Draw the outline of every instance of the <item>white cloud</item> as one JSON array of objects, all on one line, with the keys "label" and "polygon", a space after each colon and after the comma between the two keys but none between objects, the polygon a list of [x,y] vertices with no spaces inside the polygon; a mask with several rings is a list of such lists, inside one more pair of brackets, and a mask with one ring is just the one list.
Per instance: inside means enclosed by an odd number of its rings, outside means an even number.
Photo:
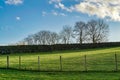
[{"label": "white cloud", "polygon": [[16,19],[16,20],[20,21],[18,20],[21,20],[21,18],[17,16]]},{"label": "white cloud", "polygon": [[76,4],[74,8],[76,11],[89,14],[90,15],[95,15],[100,18],[104,18],[115,21],[120,21],[120,0],[85,0],[79,4]]},{"label": "white cloud", "polygon": [[58,15],[58,13],[54,11],[51,13],[56,16]]},{"label": "white cloud", "polygon": [[16,5],[24,3],[23,2],[23,0],[6,0],[5,3],[11,5]]},{"label": "white cloud", "polygon": [[59,7],[56,3],[55,6],[54,4],[55,8],[59,8]]},{"label": "white cloud", "polygon": [[11,29],[11,27],[6,25],[4,26],[0,26],[0,30],[6,30],[6,31]]},{"label": "white cloud", "polygon": [[53,15],[58,16],[68,16],[64,13],[60,13],[53,10],[52,13]]},{"label": "white cloud", "polygon": [[47,14],[47,12],[43,11],[42,12],[42,16],[46,16]]},{"label": "white cloud", "polygon": [[51,4],[55,4],[54,5],[55,8],[64,10],[68,12],[72,12],[75,11],[84,13],[89,15],[90,16],[96,16],[103,19],[116,21],[120,21],[120,0],[81,0],[83,1],[79,0],[73,0],[81,3],[77,4],[75,4],[71,6],[68,7],[63,4],[62,1],[63,0],[49,0],[50,5]]},{"label": "white cloud", "polygon": [[62,16],[68,16],[66,14],[62,13],[59,14]]},{"label": "white cloud", "polygon": [[73,7],[72,6],[70,7],[66,7],[62,2],[62,0],[49,0],[49,4],[54,4],[55,8],[59,8],[66,11],[71,12],[73,11]]},{"label": "white cloud", "polygon": [[62,9],[63,10],[65,10],[69,12],[72,12],[72,7],[69,8],[64,5],[65,4],[59,3],[58,2],[58,7]]},{"label": "white cloud", "polygon": [[58,3],[62,1],[60,0],[49,0],[49,4],[56,3]]}]

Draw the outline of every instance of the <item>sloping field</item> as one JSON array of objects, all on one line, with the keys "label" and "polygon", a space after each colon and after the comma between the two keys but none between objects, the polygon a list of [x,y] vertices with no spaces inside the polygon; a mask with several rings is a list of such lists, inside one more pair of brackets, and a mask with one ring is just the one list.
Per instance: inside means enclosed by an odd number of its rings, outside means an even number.
[{"label": "sloping field", "polygon": [[[14,68],[18,69],[19,67],[19,56],[21,56],[21,66],[20,64],[21,69],[33,70],[37,70],[40,69],[42,71],[61,71],[59,70],[66,71],[98,71],[114,71],[116,70],[116,66],[119,68],[117,68],[119,71],[120,67],[120,47],[115,47],[117,48],[112,48],[96,49],[85,50],[77,51],[63,51],[59,52],[39,53],[21,54],[13,54],[9,55],[9,66],[10,68]],[[6,55],[0,55],[0,67],[2,68],[6,68],[7,64],[7,62]],[[40,64],[38,64],[38,55],[40,58]],[[115,53],[117,54],[116,57],[116,60],[115,61]],[[61,55],[61,59],[60,61],[60,57]],[[116,61],[117,60],[117,63],[116,65]],[[86,55],[86,59],[85,57]]]},{"label": "sloping field", "polygon": [[[120,71],[119,73],[120,67],[120,47],[116,47],[116,48],[93,49],[77,51],[64,51],[58,52],[40,53],[22,54],[13,54],[9,55],[9,67],[12,68],[19,69],[19,56],[21,56],[21,69],[26,69],[31,71],[28,71],[22,71],[6,69],[0,69],[0,80],[120,80]],[[7,62],[6,55],[0,55],[0,67],[2,68],[6,68],[7,64],[6,62]],[[32,71],[33,70],[38,70],[38,56],[40,56],[40,70],[43,71],[51,71],[49,72],[40,72]],[[116,70],[116,66],[117,66],[117,68],[118,72],[113,72]],[[89,72],[78,72],[81,71],[85,71],[87,70]],[[115,53],[117,53],[115,61]],[[61,65],[60,62],[60,55],[61,57]],[[61,68],[63,72],[58,72],[59,71],[61,71]],[[116,65],[116,59],[118,61]],[[53,71],[57,71],[57,72],[51,72]],[[86,59],[85,57],[86,54]]]}]

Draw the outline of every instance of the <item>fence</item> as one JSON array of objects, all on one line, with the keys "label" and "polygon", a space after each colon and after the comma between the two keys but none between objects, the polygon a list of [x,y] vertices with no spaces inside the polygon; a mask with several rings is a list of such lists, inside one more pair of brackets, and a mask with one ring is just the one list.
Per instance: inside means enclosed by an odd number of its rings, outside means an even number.
[{"label": "fence", "polygon": [[120,59],[117,57],[120,57],[120,55],[116,54],[110,55],[110,56],[107,54],[105,55],[109,57],[104,57],[105,54],[102,55],[98,57],[94,56],[95,57],[88,55],[84,55],[76,58],[75,56],[74,58],[74,56],[68,59],[66,56],[49,57],[39,56],[34,56],[34,59],[33,56],[25,57],[27,56],[5,56],[2,58],[0,58],[0,68],[5,68],[9,69],[10,68],[22,70],[29,70],[46,71],[119,71],[120,65]]}]

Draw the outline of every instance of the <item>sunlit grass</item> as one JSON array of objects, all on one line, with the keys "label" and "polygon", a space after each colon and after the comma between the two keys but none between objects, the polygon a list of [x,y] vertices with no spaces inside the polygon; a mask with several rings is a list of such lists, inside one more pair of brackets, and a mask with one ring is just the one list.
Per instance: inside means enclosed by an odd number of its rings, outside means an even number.
[{"label": "sunlit grass", "polygon": [[[116,69],[115,64],[115,53],[117,54],[118,62],[118,68],[120,71],[120,47],[115,47],[117,48],[110,48],[92,49],[83,50],[67,51],[62,51],[37,53],[29,53],[15,54],[11,54],[9,55],[10,61],[10,68],[20,69],[19,68],[19,56],[21,56],[21,68],[23,69],[27,69],[31,71],[21,71],[5,69],[0,69],[0,80],[120,80],[120,72],[112,72]],[[36,72],[30,70],[33,70],[38,70],[38,56],[40,56],[40,69],[44,71],[60,71],[60,56],[62,56],[62,70],[68,72]],[[0,67],[2,68],[6,68],[6,56],[8,55],[0,55]],[[80,71],[85,71],[85,56],[86,54],[87,64],[86,63],[88,72],[77,72]],[[70,71],[78,71],[76,72],[69,72]],[[97,71],[104,71],[102,72],[95,72]],[[91,71],[93,72],[90,72]]]},{"label": "sunlit grass", "polygon": [[[117,48],[109,48],[93,49],[83,50],[67,51],[60,51],[52,52],[30,53],[15,54],[11,54],[9,55],[10,59],[10,68],[17,68],[18,70],[19,66],[19,56],[21,56],[21,68],[23,69],[27,69],[38,70],[38,56],[40,56],[40,69],[44,71],[44,70],[47,71],[47,70],[49,71],[53,70],[58,71],[60,70],[60,56],[62,56],[62,70],[65,71],[84,71],[85,69],[85,64],[84,59],[85,61],[84,55],[86,55],[87,59],[87,69],[88,71],[93,70],[98,71],[96,70],[101,71],[101,70],[110,71],[114,71],[115,69],[115,59],[114,54],[116,53],[118,56],[118,61],[120,61],[120,47],[115,47]],[[5,68],[6,66],[6,56],[8,55],[0,55],[0,67]],[[118,62],[118,68],[120,68],[120,64]]]}]

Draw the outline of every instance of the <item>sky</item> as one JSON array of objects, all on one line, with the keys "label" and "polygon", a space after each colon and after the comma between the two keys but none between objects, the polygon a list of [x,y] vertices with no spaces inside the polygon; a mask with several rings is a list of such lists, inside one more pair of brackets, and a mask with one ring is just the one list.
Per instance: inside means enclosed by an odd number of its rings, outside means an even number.
[{"label": "sky", "polygon": [[92,19],[102,19],[108,24],[109,24],[110,31],[108,37],[109,41],[111,42],[116,41],[120,41],[120,0],[0,0],[0,45],[1,45],[13,44],[20,41],[26,37],[31,34],[37,33],[38,31],[45,30],[59,32],[65,24],[66,25],[74,26],[76,21],[82,21],[86,22]]}]

